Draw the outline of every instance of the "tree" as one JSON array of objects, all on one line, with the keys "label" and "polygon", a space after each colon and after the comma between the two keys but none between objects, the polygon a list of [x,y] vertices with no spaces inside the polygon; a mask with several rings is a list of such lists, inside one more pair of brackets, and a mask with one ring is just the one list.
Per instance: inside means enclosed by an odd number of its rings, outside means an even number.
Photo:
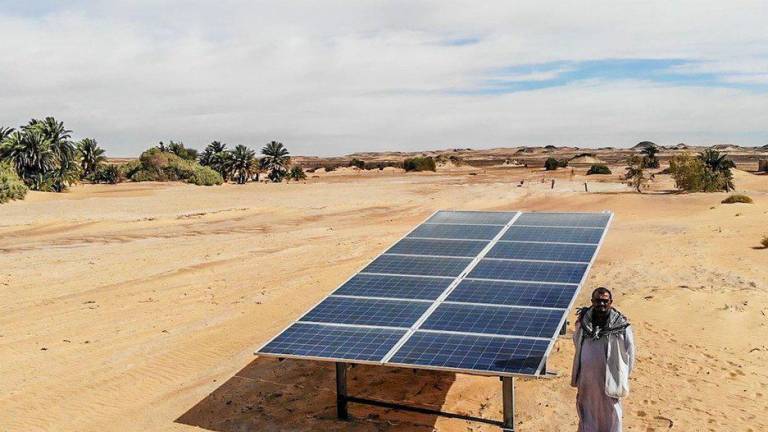
[{"label": "tree", "polygon": [[255,157],[255,151],[252,150],[243,145],[236,146],[231,155],[232,159],[232,173],[237,180],[237,184],[244,184],[249,179],[257,161]]},{"label": "tree", "polygon": [[307,177],[302,167],[297,165],[293,166],[288,174],[287,178],[290,180],[300,181],[301,180],[305,180]]},{"label": "tree", "polygon": [[281,142],[272,141],[264,146],[261,151],[264,156],[262,159],[262,166],[267,171],[269,179],[274,182],[281,182],[287,173],[287,167],[290,162],[289,152]]},{"label": "tree", "polygon": [[226,150],[226,145],[217,141],[212,141],[203,151],[199,158],[199,163],[204,166],[207,166],[216,171],[221,175],[224,181],[226,181],[231,177],[232,171],[232,152]]},{"label": "tree", "polygon": [[0,150],[0,159],[10,162],[18,175],[28,187],[34,190],[42,190],[45,183],[45,175],[54,169],[56,162],[49,142],[40,130],[34,129],[25,129],[14,132],[4,140]]},{"label": "tree", "polygon": [[77,163],[77,152],[75,147],[71,140],[71,130],[66,129],[62,122],[55,121],[55,118],[49,116],[42,120],[33,119],[24,128],[29,130],[36,129],[40,131],[48,142],[55,159],[55,163],[53,169],[44,174],[45,180],[45,184],[41,189],[60,192],[79,180],[79,166]]},{"label": "tree", "polygon": [[[195,161],[197,160],[198,154],[197,150],[189,148],[185,148],[183,142],[174,142],[172,139],[167,146],[167,151],[175,154],[184,160]],[[162,146],[162,142],[159,144]]]},{"label": "tree", "polygon": [[722,189],[723,189],[727,192],[735,188],[731,168],[735,168],[735,163],[727,158],[727,154],[720,154],[717,150],[711,149],[707,149],[699,155],[699,158],[710,172],[711,176],[720,177],[717,181]]},{"label": "tree", "polygon": [[649,179],[645,175],[645,169],[644,160],[638,156],[634,155],[627,159],[627,165],[625,179],[628,185],[634,187],[638,193],[642,193],[641,189]]},{"label": "tree", "polygon": [[660,149],[654,144],[653,145],[649,145],[643,148],[641,152],[644,156],[643,158],[643,162],[646,168],[659,168],[659,161],[656,156]]},{"label": "tree", "polygon": [[15,129],[13,128],[4,127],[0,127],[0,145],[2,145],[2,142],[7,138],[13,133]]},{"label": "tree", "polygon": [[105,150],[99,147],[97,141],[91,138],[85,138],[77,143],[77,149],[80,159],[81,174],[83,178],[91,176],[99,170],[100,165],[106,161],[106,157],[104,156]]}]

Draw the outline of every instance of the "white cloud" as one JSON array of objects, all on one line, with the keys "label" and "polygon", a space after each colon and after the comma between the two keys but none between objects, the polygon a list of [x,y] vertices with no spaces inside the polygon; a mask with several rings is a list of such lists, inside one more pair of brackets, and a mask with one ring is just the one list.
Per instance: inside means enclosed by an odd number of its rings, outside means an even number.
[{"label": "white cloud", "polygon": [[[228,0],[214,3],[198,1],[78,2],[66,9],[57,2],[38,5],[33,12],[0,12],[0,125],[19,125],[33,116],[55,115],[79,135],[95,136],[112,155],[133,155],[161,139],[180,139],[199,148],[213,139],[259,146],[270,139],[281,139],[294,153],[328,155],[360,150],[560,144],[627,146],[647,137],[662,142],[735,142],[751,145],[768,143],[768,99],[764,88],[724,88],[658,85],[634,81],[600,81],[504,95],[448,95],[448,91],[475,88],[500,68],[539,63],[621,58],[687,59],[699,62],[679,68],[681,73],[713,73],[726,82],[765,84],[768,38],[763,26],[768,14],[763,2],[740,2],[738,8],[718,1],[644,2],[499,2],[415,1],[257,2]],[[555,70],[512,75],[511,79],[531,81],[550,79],[563,71]],[[472,38],[476,43],[450,45],[449,40]]]}]

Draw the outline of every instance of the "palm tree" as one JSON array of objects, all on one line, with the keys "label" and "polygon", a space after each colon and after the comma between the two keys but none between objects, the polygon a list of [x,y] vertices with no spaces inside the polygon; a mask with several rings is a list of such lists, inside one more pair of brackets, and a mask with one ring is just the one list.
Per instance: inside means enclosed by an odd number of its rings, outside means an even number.
[{"label": "palm tree", "polygon": [[237,179],[237,184],[242,184],[246,183],[250,176],[254,167],[256,160],[255,155],[255,151],[252,150],[243,145],[237,145],[230,155],[232,159],[231,164],[232,173]]},{"label": "palm tree", "polygon": [[46,181],[46,185],[43,189],[50,189],[57,192],[61,192],[69,185],[76,182],[79,178],[79,167],[76,162],[77,156],[77,152],[75,147],[71,141],[71,130],[66,130],[62,122],[57,122],[54,118],[49,116],[42,120],[32,119],[24,129],[29,130],[39,130],[50,144],[50,147],[56,161],[55,165],[51,171],[45,173]]},{"label": "palm tree", "polygon": [[199,157],[199,163],[204,166],[211,166],[213,156],[219,153],[226,151],[226,145],[218,141],[212,141],[202,152]]},{"label": "palm tree", "polygon": [[645,156],[643,160],[645,167],[650,168],[659,168],[659,162],[656,156],[660,149],[655,145],[649,145],[644,148],[641,152]]},{"label": "palm tree", "polygon": [[33,128],[14,132],[7,137],[0,148],[0,160],[10,161],[19,176],[31,189],[38,190],[44,189],[47,174],[56,168],[56,158],[51,148],[51,144],[46,137],[40,130]]},{"label": "palm tree", "polygon": [[272,141],[264,146],[260,152],[265,156],[262,159],[262,165],[268,172],[269,179],[274,182],[279,182],[284,178],[287,173],[287,167],[290,162],[289,152],[281,142]]},{"label": "palm tree", "polygon": [[13,133],[15,129],[14,128],[0,127],[0,144],[8,137]]},{"label": "palm tree", "polygon": [[204,166],[208,166],[218,172],[222,177],[225,182],[231,177],[232,171],[232,153],[226,150],[226,145],[218,141],[213,141],[204,149],[199,158],[199,163]]},{"label": "palm tree", "polygon": [[727,154],[720,154],[717,150],[711,149],[707,149],[699,155],[699,158],[708,170],[714,175],[721,177],[720,182],[724,190],[727,192],[735,188],[731,168],[735,168],[735,163],[727,158]]},{"label": "palm tree", "polygon": [[91,138],[85,138],[77,143],[77,148],[81,162],[82,176],[85,177],[93,175],[98,169],[100,165],[106,161],[106,157],[104,156],[105,150],[99,147],[97,141]]}]

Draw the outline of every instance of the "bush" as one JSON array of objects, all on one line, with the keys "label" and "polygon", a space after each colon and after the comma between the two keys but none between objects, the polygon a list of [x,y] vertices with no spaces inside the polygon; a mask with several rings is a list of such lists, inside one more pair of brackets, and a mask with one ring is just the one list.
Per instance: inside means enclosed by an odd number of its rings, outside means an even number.
[{"label": "bush", "polygon": [[722,201],[723,204],[742,203],[749,203],[747,204],[753,203],[753,200],[749,196],[741,194],[733,194]]},{"label": "bush", "polygon": [[118,165],[119,170],[122,177],[126,179],[131,179],[136,172],[140,170],[142,166],[141,161],[137,160],[132,161],[128,162]]},{"label": "bush", "polygon": [[415,157],[403,160],[403,167],[406,172],[413,171],[436,171],[436,165],[434,159],[431,157]]},{"label": "bush", "polygon": [[23,200],[28,190],[27,186],[23,182],[17,174],[14,168],[9,163],[2,163],[0,166],[0,203],[4,203],[13,200]]},{"label": "bush", "polygon": [[545,170],[555,170],[558,168],[563,167],[561,168],[567,167],[568,163],[566,160],[562,160],[558,161],[558,160],[552,157],[549,157],[545,162],[544,167],[545,165]]},{"label": "bush", "polygon": [[189,177],[188,182],[195,185],[204,186],[220,185],[223,183],[223,179],[220,173],[208,167],[202,166],[198,166],[194,168],[193,174]]},{"label": "bush", "polygon": [[674,157],[670,162],[670,173],[674,179],[677,188],[689,192],[713,192],[725,190],[729,183],[729,172],[716,171],[709,169],[703,160],[690,154],[682,154]]},{"label": "bush", "polygon": [[604,164],[595,164],[590,167],[586,174],[588,175],[603,174],[610,174],[612,173],[608,167]]},{"label": "bush", "polygon": [[336,167],[335,166],[327,165],[329,166],[325,166],[324,169],[325,172],[330,172],[335,171]]},{"label": "bush", "polygon": [[122,182],[125,178],[119,166],[112,164],[99,166],[96,172],[91,176],[91,180],[96,183],[101,183],[116,184]]},{"label": "bush", "polygon": [[360,169],[365,169],[366,165],[364,161],[356,158],[353,158],[349,163],[348,167],[356,167]]},{"label": "bush", "polygon": [[293,166],[289,172],[287,176],[288,180],[294,180],[296,181],[305,180],[307,177],[304,171],[301,166]]}]

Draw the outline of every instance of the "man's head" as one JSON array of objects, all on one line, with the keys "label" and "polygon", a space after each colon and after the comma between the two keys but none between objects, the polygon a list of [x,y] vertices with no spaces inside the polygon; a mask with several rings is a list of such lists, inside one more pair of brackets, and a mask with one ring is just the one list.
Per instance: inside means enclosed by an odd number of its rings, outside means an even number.
[{"label": "man's head", "polygon": [[604,287],[599,287],[593,291],[591,298],[593,310],[599,315],[603,315],[608,314],[612,306],[612,295],[610,290]]}]

